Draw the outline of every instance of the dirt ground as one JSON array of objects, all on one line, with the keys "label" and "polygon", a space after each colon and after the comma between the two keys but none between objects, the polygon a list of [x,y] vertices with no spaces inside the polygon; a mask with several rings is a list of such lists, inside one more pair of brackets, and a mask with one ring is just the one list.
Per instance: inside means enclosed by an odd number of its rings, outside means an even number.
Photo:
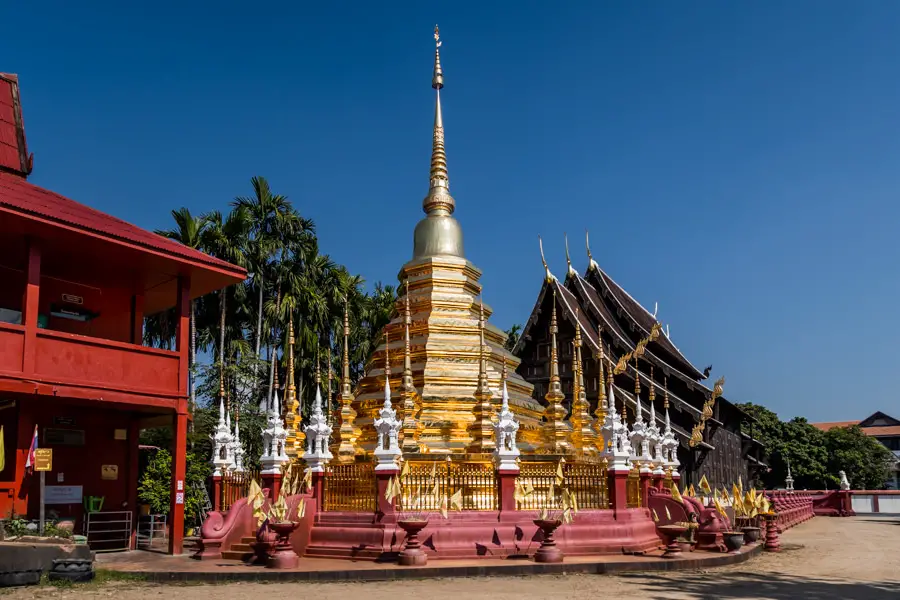
[{"label": "dirt ground", "polygon": [[294,600],[299,597],[321,600],[350,600],[364,596],[366,600],[395,600],[400,597],[445,599],[454,596],[468,600],[578,599],[599,598],[618,600],[685,599],[692,598],[793,600],[900,599],[900,518],[864,516],[853,518],[816,518],[789,531],[782,538],[784,550],[780,555],[767,553],[744,564],[716,569],[663,574],[589,575],[565,575],[518,577],[468,578],[392,582],[315,584],[301,583],[282,584],[240,583],[210,586],[178,586],[115,582],[68,588],[25,588],[9,591],[1,595],[10,599],[82,600],[111,597],[123,600],[175,597],[179,600],[244,600],[248,598],[265,598],[269,600]]}]

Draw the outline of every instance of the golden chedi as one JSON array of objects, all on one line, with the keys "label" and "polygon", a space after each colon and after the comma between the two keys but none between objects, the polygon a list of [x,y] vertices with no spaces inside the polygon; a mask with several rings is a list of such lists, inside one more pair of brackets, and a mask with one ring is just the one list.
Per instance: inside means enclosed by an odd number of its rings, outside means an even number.
[{"label": "golden chedi", "polygon": [[[479,304],[481,271],[464,257],[462,229],[453,216],[456,201],[450,196],[440,95],[444,80],[439,51],[441,43],[435,29],[436,47],[432,86],[436,91],[436,98],[429,190],[423,202],[425,216],[415,228],[413,258],[402,267],[399,278],[404,283],[410,309],[410,353],[413,383],[418,394],[416,412],[419,451],[426,453],[465,453],[473,447],[473,430],[482,348]],[[483,357],[488,385],[499,391],[504,361],[514,366],[507,381],[510,407],[520,422],[519,440],[522,450],[534,449],[541,444],[540,418],[544,408],[532,398],[533,386],[513,371],[520,361],[504,348],[506,335],[494,325],[485,324]],[[383,402],[385,343],[381,343],[371,359],[365,377],[360,381],[354,406],[362,433],[358,441],[368,453],[375,447],[373,422]],[[390,354],[399,363],[404,354],[405,311],[397,310],[387,329]],[[400,388],[402,375],[398,374],[390,385]],[[405,296],[398,301],[398,309],[407,304]],[[492,310],[485,304],[484,313],[488,319]]]}]

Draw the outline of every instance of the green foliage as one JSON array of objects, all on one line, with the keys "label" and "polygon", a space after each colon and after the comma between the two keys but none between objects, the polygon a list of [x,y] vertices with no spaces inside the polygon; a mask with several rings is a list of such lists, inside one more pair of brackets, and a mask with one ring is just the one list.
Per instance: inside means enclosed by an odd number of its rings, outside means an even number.
[{"label": "green foliage", "polygon": [[875,439],[865,435],[858,426],[837,428],[824,432],[810,425],[805,418],[796,417],[788,421],[781,421],[776,413],[758,405],[747,403],[738,406],[754,418],[754,422],[744,424],[744,431],[750,431],[752,436],[765,444],[769,469],[756,484],[769,489],[784,487],[789,462],[795,489],[835,489],[839,483],[838,471],[845,471],[854,489],[883,489],[890,470],[892,454]]},{"label": "green foliage", "polygon": [[[159,449],[149,461],[141,477],[138,489],[139,499],[143,502],[150,505],[152,512],[160,514],[168,514],[170,510],[171,476],[172,462],[171,454],[167,450]],[[185,500],[185,526],[189,527],[198,525],[197,521],[202,502],[202,493],[197,487],[204,485],[209,473],[208,461],[196,456],[192,453],[188,453],[186,457]]]},{"label": "green foliage", "polygon": [[506,350],[512,352],[516,345],[521,335],[522,327],[520,324],[513,324],[509,329],[505,331],[507,337],[504,345]]},{"label": "green foliage", "polygon": [[59,528],[56,523],[50,522],[45,523],[44,532],[45,537],[54,537],[66,539],[70,539],[72,536],[72,532],[67,529]]},{"label": "green foliage", "polygon": [[839,483],[837,476],[838,471],[845,470],[852,489],[880,490],[884,488],[891,471],[894,460],[893,454],[873,437],[867,436],[858,425],[848,427],[834,428],[824,433],[828,450],[827,465],[828,471],[832,478],[833,487]]},{"label": "green foliage", "polygon": [[2,527],[4,538],[10,538],[19,537],[27,534],[28,532],[27,527],[28,521],[19,517],[14,511],[11,511],[7,519],[0,522],[0,527]]}]

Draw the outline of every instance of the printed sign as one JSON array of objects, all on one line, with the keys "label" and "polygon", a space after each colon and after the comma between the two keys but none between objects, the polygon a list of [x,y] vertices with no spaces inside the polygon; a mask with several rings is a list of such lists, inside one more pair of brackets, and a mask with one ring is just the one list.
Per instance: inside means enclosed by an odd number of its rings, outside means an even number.
[{"label": "printed sign", "polygon": [[52,471],[52,449],[48,448],[37,448],[34,453],[35,459],[34,468],[36,472],[47,471]]},{"label": "printed sign", "polygon": [[71,417],[67,417],[53,416],[53,424],[59,426],[64,426],[75,427],[76,423],[75,419]]},{"label": "printed sign", "polygon": [[184,494],[183,492],[179,492],[175,494],[177,495],[175,500],[176,504],[180,505],[184,504]]},{"label": "printed sign", "polygon": [[118,480],[118,465],[102,465],[101,470],[101,480]]},{"label": "printed sign", "polygon": [[62,300],[65,302],[79,305],[83,305],[83,297],[71,294],[62,293]]},{"label": "printed sign", "polygon": [[183,491],[184,488],[184,484],[183,480],[177,480],[177,484],[176,487],[177,491]]},{"label": "printed sign", "polygon": [[114,439],[117,440],[126,440],[127,438],[127,430],[125,429],[115,429],[114,432]]},{"label": "printed sign", "polygon": [[76,486],[46,486],[45,491],[44,500],[45,504],[82,504],[83,489],[81,485]]}]

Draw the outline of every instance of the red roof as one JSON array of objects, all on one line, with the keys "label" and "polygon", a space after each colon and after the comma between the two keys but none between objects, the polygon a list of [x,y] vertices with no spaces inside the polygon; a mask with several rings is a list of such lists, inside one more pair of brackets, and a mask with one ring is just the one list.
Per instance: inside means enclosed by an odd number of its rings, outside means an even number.
[{"label": "red roof", "polygon": [[[895,435],[900,436],[900,426],[871,426],[869,427],[861,427],[861,429],[866,435],[873,436],[891,436]],[[855,425],[859,425],[862,421],[844,421],[840,422],[809,423],[814,427],[820,430],[825,431],[835,428],[846,427]]]},{"label": "red roof", "polygon": [[818,429],[823,431],[827,431],[834,428],[846,427],[854,425],[858,425],[861,421],[858,420],[854,421],[831,422],[813,423],[809,424]]},{"label": "red roof", "polygon": [[213,267],[242,278],[246,276],[244,269],[208,255],[104,213],[45,189],[29,183],[22,177],[0,171],[0,210],[5,208],[21,214],[48,220],[63,225],[71,226],[110,239],[128,243],[168,254],[173,257]]}]

